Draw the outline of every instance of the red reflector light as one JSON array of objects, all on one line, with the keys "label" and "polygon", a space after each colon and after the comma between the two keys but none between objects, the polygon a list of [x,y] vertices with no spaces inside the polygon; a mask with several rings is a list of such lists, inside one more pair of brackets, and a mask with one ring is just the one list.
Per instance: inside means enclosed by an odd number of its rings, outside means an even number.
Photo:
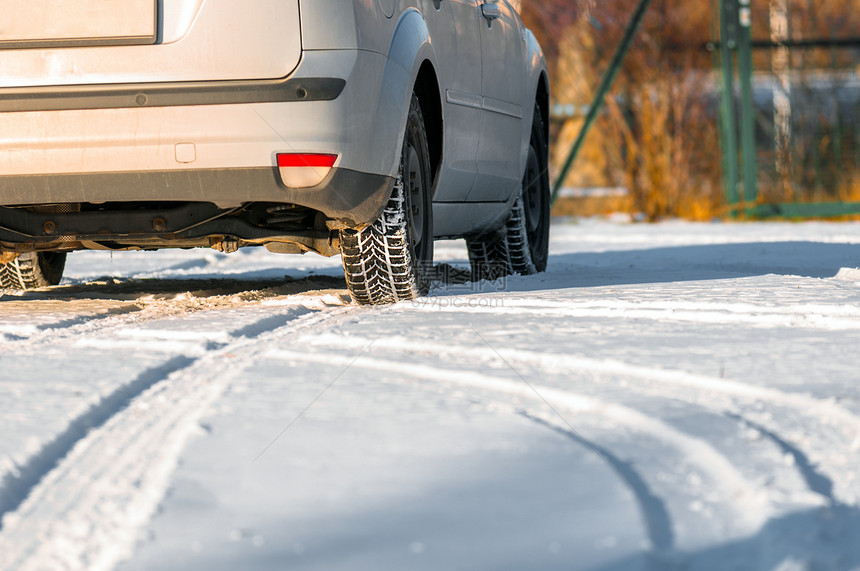
[{"label": "red reflector light", "polygon": [[325,154],[277,154],[278,167],[282,168],[299,167],[332,168],[337,160],[337,155]]},{"label": "red reflector light", "polygon": [[316,187],[322,183],[330,174],[338,156],[333,154],[316,154],[291,153],[287,154],[277,154],[277,160],[280,177],[286,187],[297,189]]}]

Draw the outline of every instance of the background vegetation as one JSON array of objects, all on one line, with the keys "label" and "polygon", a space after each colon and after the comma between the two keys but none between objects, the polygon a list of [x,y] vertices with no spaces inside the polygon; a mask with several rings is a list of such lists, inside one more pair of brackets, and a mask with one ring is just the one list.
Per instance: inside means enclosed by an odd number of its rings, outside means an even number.
[{"label": "background vegetation", "polygon": [[[654,0],[599,121],[565,184],[572,187],[625,187],[631,192],[625,200],[612,199],[605,207],[639,213],[650,220],[677,216],[692,219],[707,219],[726,213],[721,174],[721,153],[719,123],[719,81],[716,54],[707,44],[718,39],[717,1],[693,2]],[[773,50],[759,50],[755,53],[761,198],[768,201],[795,200],[860,200],[860,144],[857,125],[851,118],[860,115],[860,109],[845,109],[844,89],[860,72],[860,49],[791,49],[789,63],[792,86],[792,133],[789,168],[777,171],[774,144],[772,93],[766,89],[774,71]],[[634,10],[638,0],[592,2],[585,0],[521,0],[521,16],[543,44],[551,67],[553,99],[556,103],[588,104]],[[787,0],[791,39],[860,37],[860,11],[855,0]],[[582,124],[582,118],[553,122],[553,164],[561,163]],[[771,40],[770,0],[753,0],[753,39]],[[807,81],[817,81],[811,95],[799,93]],[[854,106],[859,99],[849,93],[848,104]]]}]

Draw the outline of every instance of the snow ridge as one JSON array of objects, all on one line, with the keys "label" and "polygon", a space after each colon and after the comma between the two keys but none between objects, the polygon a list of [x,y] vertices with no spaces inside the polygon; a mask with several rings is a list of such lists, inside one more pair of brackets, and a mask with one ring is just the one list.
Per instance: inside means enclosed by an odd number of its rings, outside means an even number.
[{"label": "snow ridge", "polygon": [[575,301],[555,302],[547,300],[521,300],[505,298],[503,309],[477,306],[455,307],[431,301],[424,304],[417,304],[416,308],[427,311],[440,311],[481,314],[502,314],[508,316],[534,316],[584,318],[646,319],[660,321],[732,325],[740,325],[757,328],[799,327],[837,331],[860,330],[860,309],[852,305],[818,305],[814,304],[769,306],[745,303],[656,301],[640,302],[616,300],[579,302]]},{"label": "snow ridge", "polygon": [[295,330],[315,326],[344,312],[344,308],[308,313],[307,309],[293,306],[286,312],[287,320],[269,316],[261,326],[243,328],[251,337],[240,337],[225,345],[217,345],[199,359],[174,363],[176,370],[158,380],[150,376],[132,388],[145,390],[135,399],[131,388],[107,400],[93,417],[104,422],[76,442],[67,455],[32,488],[28,497],[13,511],[5,514],[0,535],[0,568],[21,570],[68,569],[108,570],[132,553],[140,528],[150,520],[168,487],[171,475],[188,440],[201,432],[199,420],[228,387],[224,371],[234,370],[256,355],[252,348],[266,327]]}]

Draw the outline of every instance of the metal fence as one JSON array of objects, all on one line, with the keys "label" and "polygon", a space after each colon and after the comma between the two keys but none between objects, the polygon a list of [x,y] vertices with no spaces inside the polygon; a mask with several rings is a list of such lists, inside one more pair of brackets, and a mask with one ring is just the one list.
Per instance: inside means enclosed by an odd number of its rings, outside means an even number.
[{"label": "metal fence", "polygon": [[722,132],[724,172],[728,202],[734,212],[758,216],[808,217],[860,214],[860,38],[850,20],[857,20],[849,2],[822,2],[810,0],[715,0],[715,12],[720,19],[720,35],[711,46],[717,49],[723,80]]}]

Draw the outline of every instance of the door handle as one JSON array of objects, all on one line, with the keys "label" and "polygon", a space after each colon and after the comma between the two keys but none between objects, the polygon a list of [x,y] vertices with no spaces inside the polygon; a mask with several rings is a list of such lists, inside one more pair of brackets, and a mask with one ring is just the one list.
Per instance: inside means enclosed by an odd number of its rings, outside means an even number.
[{"label": "door handle", "polygon": [[502,17],[501,9],[498,4],[492,3],[486,3],[481,5],[482,16],[489,22],[491,22]]}]

